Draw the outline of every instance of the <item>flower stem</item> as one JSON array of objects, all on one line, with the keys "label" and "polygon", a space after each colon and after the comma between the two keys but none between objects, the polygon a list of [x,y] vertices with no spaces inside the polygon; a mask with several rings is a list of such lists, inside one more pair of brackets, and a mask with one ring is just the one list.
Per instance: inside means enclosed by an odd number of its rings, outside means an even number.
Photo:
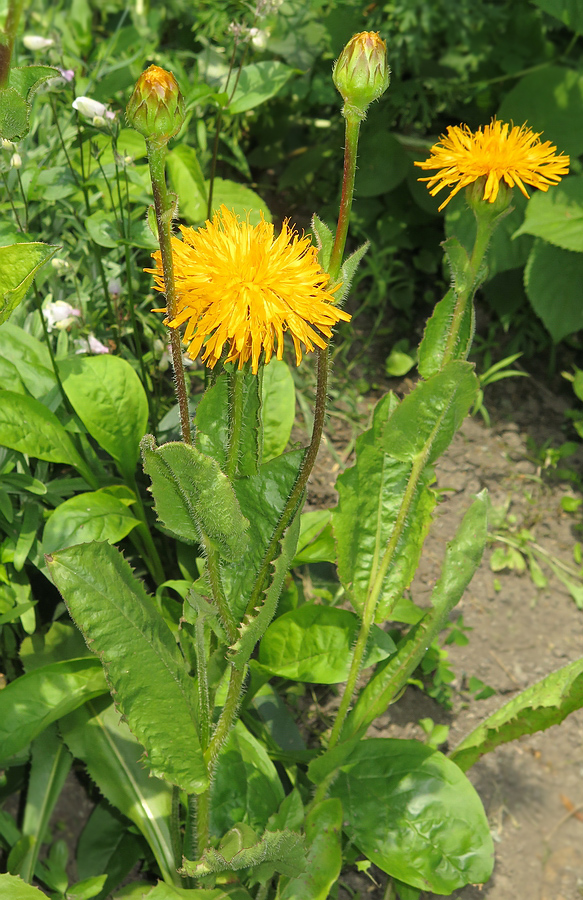
[{"label": "flower stem", "polygon": [[342,192],[336,234],[328,270],[332,281],[336,281],[340,273],[348,229],[353,197],[358,143],[361,117],[346,111],[344,170]]},{"label": "flower stem", "polygon": [[[176,316],[176,294],[171,242],[172,205],[169,200],[165,177],[165,159],[168,145],[147,141],[148,156],[158,230],[158,234],[164,277],[168,317],[171,321]],[[192,444],[188,400],[182,355],[181,338],[177,328],[170,328],[171,348],[174,372],[175,388],[180,414],[182,438],[185,443]]]},{"label": "flower stem", "polygon": [[12,55],[14,41],[24,3],[24,0],[9,0],[4,26],[0,32],[0,89],[6,87],[9,81],[11,59]]},{"label": "flower stem", "polygon": [[220,572],[220,560],[218,550],[212,541],[207,535],[202,533],[202,541],[205,552],[208,573],[213,599],[226,630],[229,642],[234,643],[237,637],[237,627],[231,611],[228,605],[222,584]]}]

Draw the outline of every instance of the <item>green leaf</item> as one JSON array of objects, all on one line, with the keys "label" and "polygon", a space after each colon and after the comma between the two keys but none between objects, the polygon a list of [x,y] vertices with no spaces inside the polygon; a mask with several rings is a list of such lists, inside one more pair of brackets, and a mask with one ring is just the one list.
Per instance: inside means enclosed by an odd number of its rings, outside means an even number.
[{"label": "green leaf", "polygon": [[256,107],[279,92],[295,70],[281,62],[273,60],[245,65],[241,70],[236,90],[228,108],[229,113],[234,114],[241,113]]},{"label": "green leaf", "polygon": [[71,621],[66,620],[53,622],[47,632],[43,633],[39,631],[23,640],[20,646],[19,656],[25,671],[30,672],[34,670],[51,664],[85,657],[94,663],[93,655],[86,645],[80,632]]},{"label": "green leaf", "polygon": [[220,374],[214,383],[204,393],[196,408],[195,425],[195,447],[204,454],[216,460],[223,471],[226,466],[226,449],[228,445],[228,377],[226,372]]},{"label": "green leaf", "polygon": [[583,34],[583,10],[578,0],[532,0],[541,9],[560,20],[566,26],[578,34]]},{"label": "green leaf", "polygon": [[51,462],[65,463],[74,466],[90,483],[94,483],[95,479],[76,450],[69,436],[55,415],[44,404],[33,398],[22,394],[3,391],[0,395],[0,444],[33,457]]},{"label": "green leaf", "polygon": [[[268,628],[260,644],[259,661],[275,675],[293,680],[325,684],[339,683],[346,680],[349,672],[353,649],[360,626],[360,619],[350,611],[319,605],[306,604],[277,618]],[[374,625],[364,667],[370,666],[394,653],[396,648],[390,636]]]},{"label": "green leaf", "polygon": [[0,324],[6,321],[14,310],[24,298],[37,272],[44,264],[50,260],[58,248],[39,242],[32,243],[18,243],[0,248]]},{"label": "green leaf", "polygon": [[125,480],[131,483],[139,456],[140,442],[147,429],[148,405],[144,389],[136,373],[128,362],[120,357],[101,355],[99,356],[78,358],[61,362],[59,368],[65,392],[75,411],[91,435],[105,451],[112,456]]},{"label": "green leaf", "polygon": [[[465,515],[452,542],[447,544],[441,575],[432,593],[431,599],[432,607],[410,631],[397,647],[397,653],[385,663],[381,663],[360,695],[346,722],[342,735],[346,740],[358,735],[363,735],[374,719],[385,712],[389,705],[404,687],[410,676],[420,663],[433,640],[446,625],[450,612],[460,600],[481,560],[487,537],[487,522],[488,502],[486,492],[481,492]],[[409,621],[414,617],[408,616]]]},{"label": "green leaf", "polygon": [[150,889],[150,883],[139,883],[136,894],[125,894],[124,891],[115,894],[115,900],[151,900],[252,900],[251,896],[242,885],[234,884],[214,889],[185,889],[161,882],[159,882],[154,888]]},{"label": "green leaf", "polygon": [[5,323],[0,328],[0,356],[11,361],[16,368],[21,379],[28,390],[34,397],[39,398],[51,391],[56,386],[56,380],[51,367],[50,355],[46,346],[21,328],[10,323]]},{"label": "green leaf", "polygon": [[335,304],[343,304],[349,293],[353,278],[364,256],[370,247],[370,243],[367,241],[351,254],[342,264],[339,278],[341,285],[339,289],[334,292]]},{"label": "green leaf", "polygon": [[148,843],[165,878],[173,880],[175,871],[169,827],[172,804],[172,791],[167,783],[151,775],[143,763],[143,749],[119,715],[108,697],[96,703],[90,702],[62,720],[60,726],[63,738],[74,756],[84,762],[91,777],[107,800],[138,827]]},{"label": "green leaf", "polygon": [[503,743],[546,729],[563,721],[570,713],[583,707],[583,659],[580,659],[550,674],[515,697],[486,719],[454,748],[449,757],[465,772],[483,755]]},{"label": "green leaf", "polygon": [[334,242],[334,235],[328,226],[315,214],[312,216],[311,229],[314,235],[317,247],[319,252],[318,257],[320,265],[324,271],[328,271],[329,264]]},{"label": "green leaf", "polygon": [[152,234],[146,223],[142,220],[132,220],[129,224],[129,235],[127,239],[121,235],[118,225],[110,212],[103,210],[99,210],[84,219],[85,228],[92,241],[99,246],[107,248],[114,248],[125,244],[132,246],[153,250],[159,246],[157,240]]},{"label": "green leaf", "polygon": [[[394,460],[384,447],[386,430],[391,427],[392,417],[399,408],[393,395],[389,394],[378,403],[374,413],[372,427],[358,438],[356,444],[356,463],[339,476],[337,483],[340,504],[332,511],[333,531],[337,542],[339,576],[356,611],[362,613],[367,596],[386,545],[393,531],[411,473],[412,463]],[[378,623],[386,618],[387,612],[413,578],[425,536],[429,527],[435,500],[429,485],[433,479],[432,469],[426,468],[407,519],[402,540],[396,551],[392,565],[385,580],[375,619]],[[409,427],[414,428],[416,423],[412,420]]]},{"label": "green leaf", "polygon": [[525,285],[527,294],[534,310],[540,318],[555,343],[583,328],[583,306],[581,302],[580,286],[583,281],[583,254],[561,249],[537,239],[530,255],[525,271]]},{"label": "green leaf", "polygon": [[164,778],[189,793],[198,793],[206,789],[208,781],[196,726],[194,689],[183,658],[172,633],[141,584],[134,576],[129,565],[114,547],[106,543],[81,545],[61,551],[47,561],[55,583],[65,599],[72,616],[95,652],[99,654],[118,705],[134,734],[147,750],[147,763],[154,775]]},{"label": "green leaf", "polygon": [[163,524],[182,540],[198,543],[203,533],[216,543],[221,553],[230,560],[240,559],[246,547],[248,522],[241,514],[235,493],[228,479],[221,471],[217,462],[191,446],[180,442],[167,443],[155,449],[153,438],[143,440],[142,448],[145,470],[152,480],[152,493],[154,497],[156,511]]},{"label": "green leaf", "polygon": [[[106,872],[106,881],[98,895],[98,900],[105,900],[119,883],[124,880],[144,854],[143,842],[128,830],[128,824],[110,805],[106,800],[102,800],[94,808],[77,842],[76,859],[77,877],[84,880]],[[138,753],[142,750],[128,730],[131,740],[136,746]],[[115,763],[112,767],[112,773],[118,768],[118,758],[114,756]],[[143,779],[143,768],[138,765],[137,769],[139,777]],[[148,779],[148,789],[153,788],[152,779]],[[106,752],[102,757],[104,762],[108,756]],[[157,785],[165,786],[163,782],[157,781]],[[139,798],[140,810],[143,798]],[[114,727],[118,726],[118,715]],[[126,770],[120,766],[124,775]],[[129,771],[136,772],[136,767]],[[147,812],[147,807],[142,811]]]},{"label": "green leaf", "polygon": [[504,98],[498,111],[497,117],[506,122],[522,123],[526,121],[533,131],[543,133],[543,139],[556,144],[558,150],[577,158],[583,151],[583,75],[578,69],[546,65],[538,70],[524,76]]},{"label": "green leaf", "polygon": [[[246,608],[249,597],[266,550],[297,477],[304,450],[288,452],[272,460],[262,466],[258,475],[247,478],[234,479],[234,487],[242,514],[254,526],[249,529],[249,542],[241,561],[236,564],[227,564],[222,568],[223,585],[230,606],[236,618],[240,619]],[[295,552],[295,545],[290,560]]]},{"label": "green leaf", "polygon": [[29,131],[28,120],[30,112],[30,105],[19,94],[14,88],[8,87],[0,90],[0,133],[7,140],[19,140]]},{"label": "green leaf", "polygon": [[263,399],[262,404],[263,436],[263,461],[267,462],[271,459],[283,453],[288,443],[295,418],[295,389],[292,376],[287,364],[283,360],[272,359],[270,363],[264,367],[262,390]]},{"label": "green leaf", "polygon": [[270,816],[276,812],[284,798],[284,792],[276,769],[263,746],[256,740],[239,720],[231,732],[218,760],[213,781],[211,808],[211,833],[219,837],[236,825],[243,823],[260,832],[264,829]]},{"label": "green leaf", "polygon": [[61,662],[37,669],[17,678],[0,691],[0,751],[3,759],[7,759],[25,748],[53,722],[75,709],[87,700],[107,692],[107,687],[99,661],[95,659],[81,659]]},{"label": "green leaf", "polygon": [[139,522],[125,503],[106,489],[78,494],[59,505],[47,522],[43,534],[43,551],[49,554],[61,549],[75,544],[106,540],[111,543],[115,543],[123,539]]},{"label": "green leaf", "polygon": [[493,844],[484,810],[476,791],[457,766],[439,752],[415,741],[386,739],[372,739],[357,744],[341,767],[340,775],[331,787],[331,793],[341,800],[344,813],[344,831],[357,848],[385,872],[420,889],[447,895],[469,883],[483,883],[490,877],[493,866]]},{"label": "green leaf", "polygon": [[3,900],[46,900],[46,894],[31,885],[23,882],[20,877],[7,874],[0,874],[0,890]]},{"label": "green leaf", "polygon": [[235,827],[223,837],[217,849],[207,848],[197,863],[185,860],[180,872],[193,877],[202,877],[214,872],[235,871],[253,866],[269,867],[272,876],[276,872],[294,874],[302,869],[304,862],[303,846],[304,840],[302,835],[290,831],[274,832],[266,831],[260,840],[251,827],[243,824]]},{"label": "green leaf", "polygon": [[555,186],[547,193],[536,191],[527,206],[524,222],[513,235],[513,239],[524,233],[539,237],[563,249],[583,253],[583,176],[571,176],[564,179],[559,185]]},{"label": "green leaf", "polygon": [[[454,289],[450,289],[443,298],[436,306],[432,315],[426,323],[424,334],[419,349],[418,371],[424,379],[428,379],[439,372],[442,366],[453,313],[457,299]],[[454,352],[455,358],[465,358],[472,340],[474,327],[474,311],[473,302],[469,301],[465,309]]]},{"label": "green leaf", "polygon": [[[239,183],[227,179],[215,178],[213,190],[213,213],[220,208],[223,204],[241,218],[248,221],[253,226],[258,224],[263,220],[270,223],[273,218],[268,207],[260,196],[253,190]],[[208,180],[205,184],[207,191],[209,187]],[[202,218],[206,218],[206,209]]]},{"label": "green leaf", "polygon": [[309,563],[328,561],[336,563],[337,559],[336,547],[331,525],[331,510],[316,510],[301,514],[301,524],[297,550],[291,568]]},{"label": "green leaf", "polygon": [[398,140],[387,129],[368,129],[364,128],[359,147],[358,165],[355,182],[355,192],[358,197],[372,197],[389,192],[402,182],[412,168],[412,161]]},{"label": "green leaf", "polygon": [[53,723],[32,743],[31,762],[22,829],[22,835],[33,839],[29,850],[19,868],[19,873],[28,883],[32,880],[42,843],[46,838],[46,834],[50,819],[72,764],[72,758],[58,735],[57,727]]},{"label": "green leaf", "polygon": [[204,220],[207,214],[208,198],[206,185],[196,152],[192,147],[183,144],[175,147],[167,154],[167,165],[173,189],[178,196],[181,216],[188,222],[198,222]]},{"label": "green leaf", "polygon": [[308,853],[304,872],[293,879],[283,878],[281,884],[280,900],[326,900],[341,871],[342,863],[342,824],[343,812],[341,803],[336,798],[330,798],[319,803],[311,810],[306,819],[305,826],[306,840],[308,844]]},{"label": "green leaf", "polygon": [[10,71],[9,85],[25,100],[31,101],[31,95],[44,83],[51,78],[60,77],[61,74],[59,69],[53,67],[33,65],[34,66],[12,67]]}]

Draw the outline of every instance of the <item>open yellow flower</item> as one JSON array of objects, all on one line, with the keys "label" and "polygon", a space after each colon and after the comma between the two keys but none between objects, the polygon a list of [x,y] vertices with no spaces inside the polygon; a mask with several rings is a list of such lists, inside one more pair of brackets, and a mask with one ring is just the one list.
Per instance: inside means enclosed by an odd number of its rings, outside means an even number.
[{"label": "open yellow flower", "polygon": [[539,133],[535,133],[525,125],[512,127],[507,123],[494,120],[489,124],[473,133],[467,125],[448,127],[447,132],[431,149],[431,155],[427,160],[414,163],[424,170],[437,169],[436,174],[419,180],[428,182],[429,193],[433,196],[443,189],[455,186],[439,209],[443,209],[455,194],[463,188],[481,178],[485,178],[483,199],[493,203],[497,197],[501,180],[511,188],[517,186],[528,199],[525,183],[544,191],[551,185],[556,184],[568,173],[570,158],[564,154],[556,155],[556,148],[548,141],[541,143]]},{"label": "open yellow flower", "polygon": [[[188,355],[194,360],[202,350],[202,360],[213,369],[227,345],[226,362],[237,362],[240,369],[251,358],[252,372],[257,373],[262,350],[267,364],[275,351],[279,360],[283,354],[284,331],[288,331],[294,343],[297,365],[302,359],[302,343],[307,351],[325,347],[331,335],[331,327],[341,320],[347,321],[352,317],[334,305],[333,291],[327,290],[329,278],[319,264],[316,249],[307,237],[300,237],[284,222],[281,233],[275,238],[273,225],[263,220],[255,226],[241,220],[224,206],[199,230],[181,226],[183,240],[172,237],[172,249],[177,302],[175,317],[164,322],[174,329],[187,322],[183,340],[188,346]],[[165,291],[161,255],[158,250],[153,255],[157,268],[145,270],[153,273],[157,290]]]}]

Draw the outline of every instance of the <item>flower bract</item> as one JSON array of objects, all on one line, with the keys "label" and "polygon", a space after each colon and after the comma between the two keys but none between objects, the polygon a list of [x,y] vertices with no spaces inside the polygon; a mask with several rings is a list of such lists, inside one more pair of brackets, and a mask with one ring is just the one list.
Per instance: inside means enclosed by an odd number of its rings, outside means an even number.
[{"label": "flower bract", "polygon": [[[268,364],[274,352],[279,360],[283,357],[284,332],[289,332],[294,345],[297,365],[302,359],[302,344],[306,351],[313,351],[315,346],[325,348],[333,326],[340,320],[349,321],[350,315],[335,306],[333,292],[328,288],[329,276],[320,267],[316,249],[306,236],[299,237],[285,221],[279,235],[275,237],[273,225],[262,218],[257,226],[242,220],[224,206],[199,230],[181,226],[183,240],[172,237],[172,252],[176,293],[175,315],[167,315],[165,323],[173,329],[187,323],[183,339],[193,360],[202,352],[202,359],[212,369],[220,359],[226,346],[226,362],[236,362],[240,369],[250,359],[253,373],[257,373],[261,353]],[[145,270],[153,273],[157,290],[165,291],[165,283],[160,251],[153,254],[157,268]],[[167,307],[157,311],[168,312]]]},{"label": "flower bract", "polygon": [[484,181],[483,200],[493,203],[496,199],[502,181],[512,189],[516,185],[527,198],[526,184],[547,192],[549,186],[556,184],[568,173],[570,157],[562,153],[557,155],[555,146],[549,141],[540,142],[540,133],[535,133],[525,125],[512,127],[507,123],[495,120],[474,132],[466,125],[448,127],[447,132],[431,149],[431,155],[427,160],[414,162],[416,166],[426,170],[437,170],[436,174],[418,180],[428,182],[429,193],[433,196],[444,188],[453,188],[439,209],[443,209],[455,194],[468,185],[483,177]]}]

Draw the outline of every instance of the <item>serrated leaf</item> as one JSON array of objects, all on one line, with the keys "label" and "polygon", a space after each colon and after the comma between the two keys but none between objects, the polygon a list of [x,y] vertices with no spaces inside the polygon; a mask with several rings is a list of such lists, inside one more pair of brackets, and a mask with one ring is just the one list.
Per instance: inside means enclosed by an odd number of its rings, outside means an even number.
[{"label": "serrated leaf", "polygon": [[134,734],[147,750],[147,763],[153,773],[190,793],[199,793],[207,788],[208,780],[197,731],[193,685],[175,638],[140,581],[135,578],[129,565],[116,548],[106,543],[80,544],[47,559],[54,582],[64,597],[72,616],[95,652],[99,654],[110,684],[116,695],[116,701]]},{"label": "serrated leaf", "polygon": [[234,828],[221,840],[218,849],[209,848],[205,850],[200,860],[195,863],[185,859],[181,872],[192,877],[199,878],[214,872],[235,871],[271,862],[274,872],[294,873],[302,868],[304,855],[303,851],[304,839],[302,835],[289,831],[267,832],[259,839],[253,830],[247,826],[241,825]]},{"label": "serrated leaf", "polygon": [[583,707],[583,659],[580,659],[549,675],[519,694],[485,720],[455,747],[449,757],[464,771],[470,768],[481,756],[503,743],[516,739],[523,735],[532,734],[558,724],[572,712]]},{"label": "serrated leaf", "polygon": [[215,542],[223,556],[231,560],[240,560],[247,544],[248,521],[242,516],[233,488],[215,460],[198,451],[195,447],[179,442],[167,443],[155,449],[153,439],[144,439],[142,449],[145,470],[152,480],[151,490],[155,501],[156,512],[164,525],[181,539],[194,543],[200,541],[203,534]]},{"label": "serrated leaf", "polygon": [[368,250],[371,243],[367,241],[347,258],[342,264],[339,279],[341,285],[339,289],[334,292],[334,300],[335,304],[340,304],[344,302],[348,295],[351,286],[352,280],[359,266],[362,259]]},{"label": "serrated leaf", "polygon": [[58,248],[53,246],[38,242],[32,243],[17,243],[12,245],[0,247],[0,324],[6,321],[14,310],[24,298],[38,270],[50,260]]},{"label": "serrated leaf", "polygon": [[88,703],[62,720],[60,726],[63,738],[74,756],[84,762],[91,777],[109,802],[136,825],[148,843],[164,876],[170,880],[176,877],[169,827],[172,805],[172,790],[166,782],[152,776],[142,761],[143,749],[121,718],[108,697],[102,701]]}]

